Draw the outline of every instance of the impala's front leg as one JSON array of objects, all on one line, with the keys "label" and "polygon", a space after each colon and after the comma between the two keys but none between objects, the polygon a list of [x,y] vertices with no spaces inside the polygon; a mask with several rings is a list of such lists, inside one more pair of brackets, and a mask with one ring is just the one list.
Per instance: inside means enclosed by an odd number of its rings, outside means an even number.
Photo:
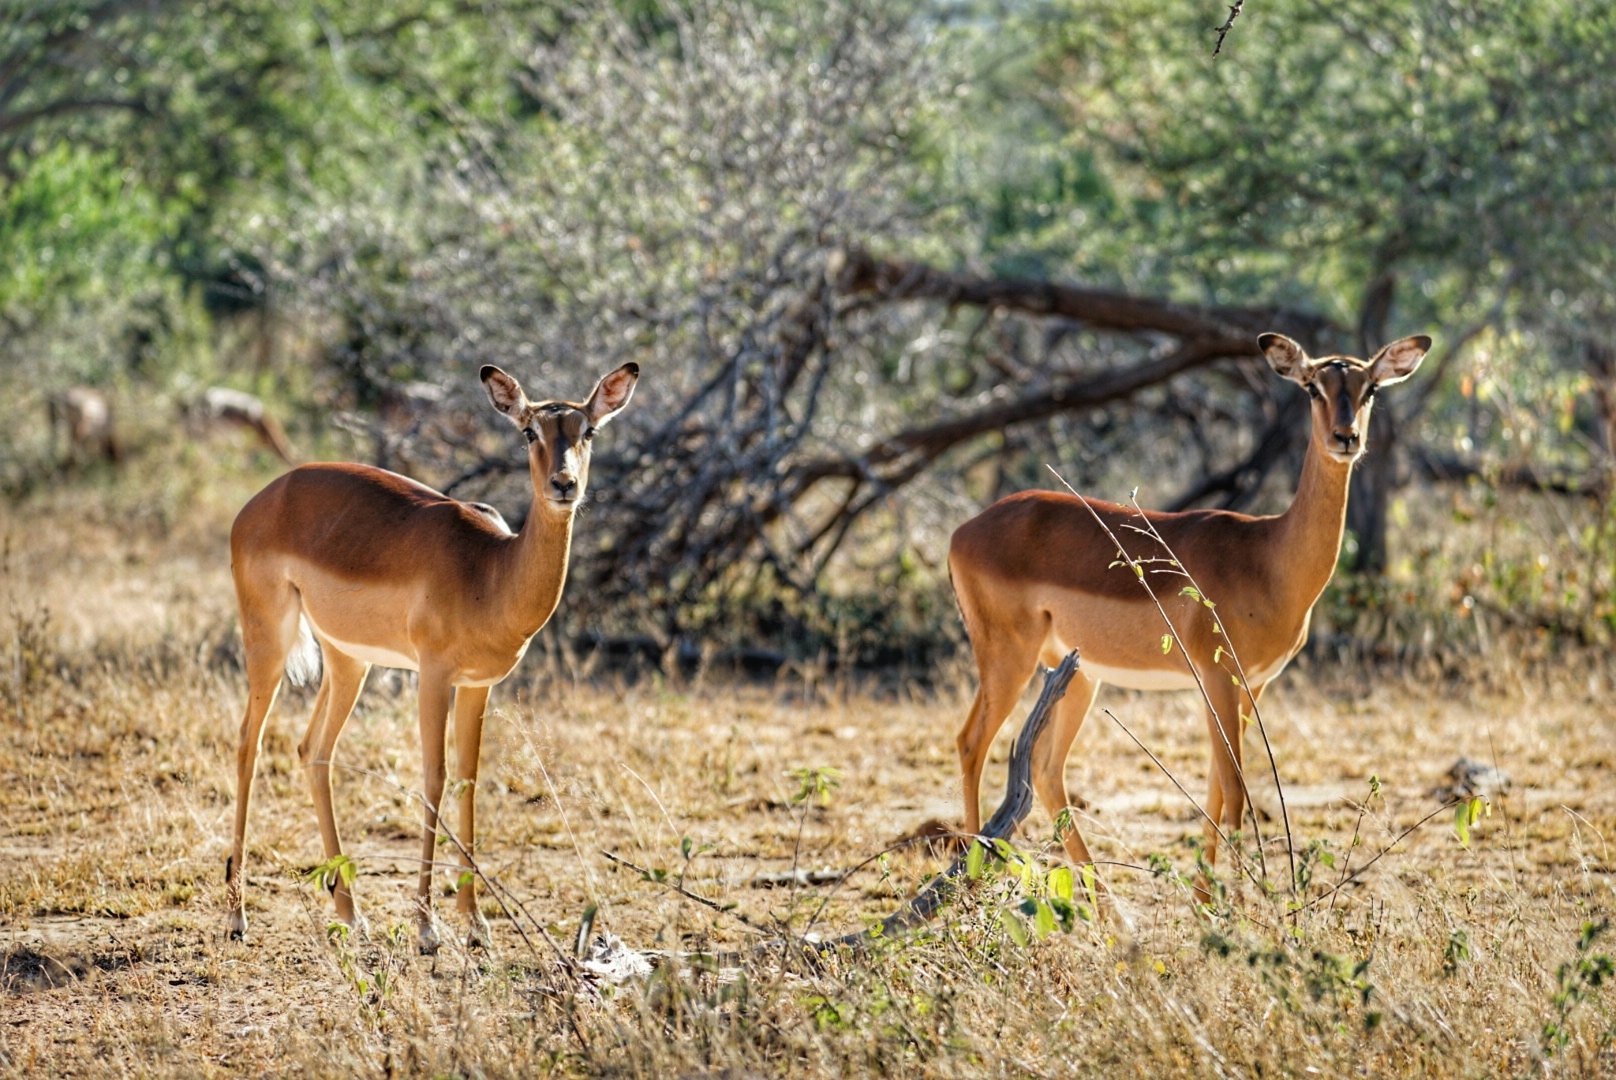
[{"label": "impala's front leg", "polygon": [[[476,834],[475,801],[483,721],[490,687],[459,687],[455,694],[455,724],[456,750],[455,781],[459,796],[458,837],[461,846],[460,863],[468,870],[474,869]],[[458,911],[470,921],[467,946],[487,949],[491,944],[490,928],[477,906],[475,876],[462,886],[457,895]]]},{"label": "impala's front leg", "polygon": [[417,895],[418,940],[421,953],[430,955],[437,952],[440,942],[433,920],[431,890],[440,807],[445,781],[446,729],[452,691],[448,678],[423,666],[419,681],[419,723],[423,754],[423,795],[425,803],[421,864]]}]

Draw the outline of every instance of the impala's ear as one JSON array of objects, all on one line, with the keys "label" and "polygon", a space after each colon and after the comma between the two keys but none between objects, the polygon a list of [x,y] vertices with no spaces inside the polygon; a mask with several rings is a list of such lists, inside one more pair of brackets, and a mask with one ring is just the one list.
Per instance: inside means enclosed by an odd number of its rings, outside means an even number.
[{"label": "impala's ear", "polygon": [[1415,335],[1390,343],[1377,353],[1369,365],[1371,378],[1377,386],[1388,385],[1403,381],[1415,372],[1431,347],[1432,339],[1425,335]]},{"label": "impala's ear", "polygon": [[486,365],[481,369],[480,376],[490,401],[494,408],[504,414],[520,427],[525,421],[529,403],[523,390],[517,380],[495,365]]},{"label": "impala's ear", "polygon": [[1260,335],[1256,342],[1273,370],[1280,376],[1304,385],[1310,377],[1312,365],[1301,345],[1284,335],[1270,332]]},{"label": "impala's ear", "polygon": [[597,384],[583,409],[591,423],[597,427],[602,425],[625,406],[631,397],[639,376],[639,367],[637,363],[629,362],[603,377]]}]

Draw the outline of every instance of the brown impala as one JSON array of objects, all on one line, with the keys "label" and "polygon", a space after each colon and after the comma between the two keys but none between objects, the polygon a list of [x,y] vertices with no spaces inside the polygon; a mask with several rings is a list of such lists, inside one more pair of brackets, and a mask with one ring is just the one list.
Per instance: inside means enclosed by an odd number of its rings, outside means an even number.
[{"label": "brown impala", "polygon": [[[1146,573],[1184,646],[1164,652],[1162,617],[1127,562],[1116,558],[1118,541],[1134,559],[1157,559],[1156,569],[1167,556],[1133,508],[1046,490],[1006,497],[957,529],[950,545],[949,570],[979,671],[979,690],[957,741],[963,776],[966,830],[980,830],[979,787],[983,763],[990,744],[1040,662],[1052,667],[1073,647],[1080,649],[1081,666],[1032,755],[1033,780],[1039,797],[1052,815],[1066,807],[1065,758],[1101,683],[1154,691],[1205,686],[1212,746],[1206,831],[1210,859],[1215,859],[1217,838],[1210,821],[1238,828],[1245,806],[1240,719],[1305,642],[1311,608],[1332,576],[1343,534],[1350,471],[1363,450],[1375,390],[1414,373],[1432,343],[1423,335],[1388,344],[1370,361],[1338,356],[1313,361],[1294,340],[1269,332],[1257,340],[1274,372],[1303,386],[1311,396],[1312,430],[1298,489],[1288,510],[1278,516],[1256,517],[1227,511],[1147,512],[1145,516],[1216,610],[1182,592],[1183,575]],[[1093,861],[1081,834],[1074,826],[1063,838],[1067,854],[1080,866]],[[1238,684],[1231,649],[1244,671],[1246,688]]]},{"label": "brown impala", "polygon": [[[242,891],[245,828],[263,723],[276,698],[284,668],[294,680],[313,667],[315,642],[325,663],[312,717],[298,751],[308,773],[327,861],[342,854],[331,802],[330,767],[333,750],[372,664],[419,671],[419,725],[424,761],[425,818],[417,893],[418,938],[423,953],[439,947],[431,910],[430,882],[445,774],[446,724],[453,696],[460,812],[457,838],[470,849],[475,839],[474,797],[484,712],[491,688],[510,673],[557,606],[566,574],[574,514],[585,494],[593,436],[630,399],[640,371],[631,362],[603,377],[585,403],[530,402],[516,380],[495,366],[482,367],[481,378],[491,403],[526,436],[534,499],[524,527],[514,535],[493,508],[456,501],[402,476],[359,464],[310,464],[283,474],[247,503],[233,524],[231,550],[250,690],[240,735],[234,841],[227,867],[227,931],[236,938],[246,933]],[[470,919],[470,945],[487,945],[488,931],[469,885],[458,893],[458,909]],[[353,927],[356,910],[347,880],[333,874],[332,890],[339,921]]]}]

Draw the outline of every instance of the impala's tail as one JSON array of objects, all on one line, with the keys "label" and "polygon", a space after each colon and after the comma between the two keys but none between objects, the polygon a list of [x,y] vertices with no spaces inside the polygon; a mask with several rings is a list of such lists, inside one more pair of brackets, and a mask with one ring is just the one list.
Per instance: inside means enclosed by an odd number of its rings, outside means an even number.
[{"label": "impala's tail", "polygon": [[301,686],[317,680],[321,674],[322,662],[321,652],[310,623],[306,616],[300,611],[298,617],[298,638],[286,658],[285,673],[288,680],[294,684]]}]

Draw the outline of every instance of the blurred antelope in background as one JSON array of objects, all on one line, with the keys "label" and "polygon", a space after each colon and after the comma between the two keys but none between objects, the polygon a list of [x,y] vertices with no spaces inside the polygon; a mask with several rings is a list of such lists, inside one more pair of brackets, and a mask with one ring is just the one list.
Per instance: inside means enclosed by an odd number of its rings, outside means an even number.
[{"label": "blurred antelope in background", "polygon": [[261,444],[288,465],[296,464],[293,452],[282,427],[260,399],[250,393],[225,387],[210,387],[200,397],[181,406],[181,413],[188,426],[197,434],[208,428],[237,427],[251,432]]},{"label": "blurred antelope in background", "polygon": [[51,394],[47,399],[47,418],[50,431],[51,454],[60,466],[69,467],[95,460],[118,461],[121,455],[115,432],[114,412],[107,396],[101,391],[88,386],[79,385]]},{"label": "blurred antelope in background", "polygon": [[[1298,489],[1284,514],[1260,517],[1220,510],[1140,513],[1131,507],[1052,491],[1026,491],[997,502],[954,532],[949,557],[950,576],[975,656],[980,686],[957,742],[963,778],[966,832],[980,830],[979,785],[987,750],[1039,663],[1052,667],[1075,646],[1082,662],[1032,758],[1034,787],[1051,815],[1069,806],[1064,762],[1101,683],[1142,690],[1204,689],[1212,743],[1206,830],[1209,861],[1216,861],[1216,820],[1228,831],[1239,827],[1247,800],[1241,753],[1242,716],[1250,717],[1262,692],[1305,644],[1312,607],[1333,574],[1342,541],[1350,472],[1363,452],[1374,393],[1413,374],[1432,343],[1425,335],[1390,343],[1368,362],[1340,355],[1314,360],[1293,340],[1270,332],[1257,341],[1274,372],[1302,386],[1311,397],[1311,433]],[[1118,545],[1142,568],[1183,646],[1175,648],[1155,604]],[[1063,836],[1066,852],[1079,866],[1093,862],[1080,830],[1075,825]]]},{"label": "blurred antelope in background", "polygon": [[[438,950],[430,888],[445,772],[446,724],[453,707],[459,811],[457,839],[470,851],[475,845],[475,793],[484,713],[491,689],[512,671],[558,604],[567,569],[574,515],[586,492],[592,444],[598,429],[627,405],[638,379],[639,367],[631,362],[604,376],[584,402],[530,402],[516,380],[495,366],[482,367],[481,378],[490,402],[526,437],[533,502],[524,526],[514,534],[491,508],[457,501],[397,474],[361,464],[309,464],[286,472],[247,503],[236,519],[231,536],[232,567],[240,613],[249,692],[240,734],[234,840],[226,871],[227,931],[234,937],[246,933],[242,886],[246,823],[263,726],[285,674],[300,682],[320,656],[325,662],[312,718],[297,753],[307,769],[327,862],[343,853],[332,809],[331,756],[372,664],[418,671],[425,810],[416,900],[419,946],[424,953]],[[469,944],[486,946],[490,935],[471,883],[458,891],[458,908],[471,922]],[[354,927],[357,915],[348,881],[335,875],[330,882],[339,921]]]}]

